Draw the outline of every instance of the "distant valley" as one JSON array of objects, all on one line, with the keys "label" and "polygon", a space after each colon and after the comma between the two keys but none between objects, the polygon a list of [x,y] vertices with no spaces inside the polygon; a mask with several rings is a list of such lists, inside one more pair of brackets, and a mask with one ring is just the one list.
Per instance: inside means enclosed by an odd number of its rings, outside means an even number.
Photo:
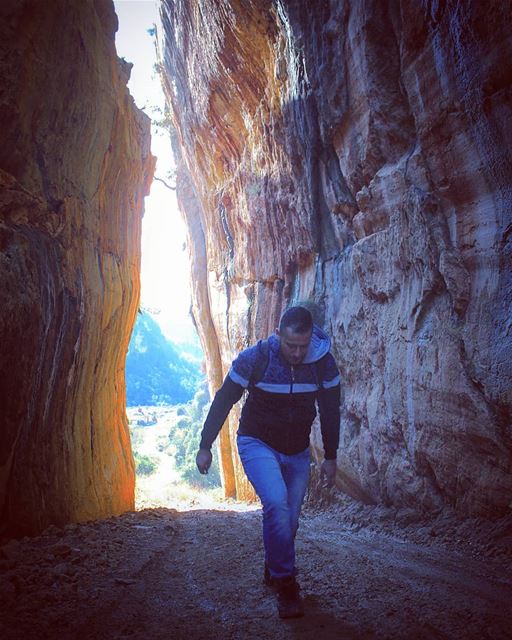
[{"label": "distant valley", "polygon": [[202,353],[199,344],[175,344],[168,340],[163,334],[157,322],[146,311],[138,314],[129,346],[126,362],[127,406],[172,405],[189,402],[204,379],[201,369]]}]

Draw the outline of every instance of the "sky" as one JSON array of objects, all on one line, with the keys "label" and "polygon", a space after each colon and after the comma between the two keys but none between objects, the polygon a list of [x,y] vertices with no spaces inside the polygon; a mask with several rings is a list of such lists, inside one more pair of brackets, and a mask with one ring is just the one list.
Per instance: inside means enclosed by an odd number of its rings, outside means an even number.
[{"label": "sky", "polygon": [[[195,331],[189,315],[190,295],[188,256],[184,246],[186,238],[184,222],[178,209],[175,194],[158,181],[154,181],[149,195],[145,201],[145,211],[142,228],[141,306],[146,309],[160,312],[152,314],[166,336],[176,342],[195,342]],[[155,39],[147,31],[155,25],[160,26],[157,6],[155,0],[115,0],[114,4],[119,21],[119,29],[116,35],[117,55],[134,64],[128,87],[138,107],[142,109],[151,117],[155,117],[154,106],[163,110],[164,98],[158,77],[153,68],[156,62]],[[156,176],[164,178],[174,165],[169,138],[167,134],[152,127],[152,153],[157,157]]]}]

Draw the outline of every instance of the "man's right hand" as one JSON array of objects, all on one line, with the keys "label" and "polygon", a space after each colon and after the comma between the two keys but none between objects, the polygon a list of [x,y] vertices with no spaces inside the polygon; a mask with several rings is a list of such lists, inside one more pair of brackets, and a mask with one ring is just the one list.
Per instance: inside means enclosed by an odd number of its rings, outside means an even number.
[{"label": "man's right hand", "polygon": [[196,464],[198,469],[201,474],[207,474],[212,462],[212,454],[210,450],[200,448],[196,456]]}]

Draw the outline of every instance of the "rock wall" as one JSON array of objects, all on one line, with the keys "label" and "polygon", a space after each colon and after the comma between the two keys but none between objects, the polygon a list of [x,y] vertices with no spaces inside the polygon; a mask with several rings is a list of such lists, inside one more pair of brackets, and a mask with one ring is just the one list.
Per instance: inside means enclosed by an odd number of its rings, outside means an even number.
[{"label": "rock wall", "polygon": [[[314,301],[321,310],[344,381],[338,485],[361,500],[433,510],[453,506],[459,513],[498,516],[510,510],[512,490],[512,284],[511,259],[512,37],[511,2],[388,2],[380,0],[303,2],[288,0],[163,0],[163,60],[178,163],[178,195],[189,230],[189,248],[195,287],[193,310],[206,353],[211,387],[217,387],[237,351],[273,330],[285,305],[303,300]],[[248,495],[232,445],[237,415],[233,416],[221,440],[227,494]],[[316,428],[312,439],[318,454],[320,441]]]},{"label": "rock wall", "polygon": [[140,239],[143,198],[149,188],[154,162],[149,150],[149,120],[135,106],[126,88],[130,66],[117,58],[114,43],[117,20],[111,0],[52,1],[9,0],[0,6],[0,335],[0,395],[2,402],[0,437],[0,509],[3,534],[34,533],[50,523],[60,524],[120,513],[134,506],[134,471],[125,412],[124,361],[139,299]]}]

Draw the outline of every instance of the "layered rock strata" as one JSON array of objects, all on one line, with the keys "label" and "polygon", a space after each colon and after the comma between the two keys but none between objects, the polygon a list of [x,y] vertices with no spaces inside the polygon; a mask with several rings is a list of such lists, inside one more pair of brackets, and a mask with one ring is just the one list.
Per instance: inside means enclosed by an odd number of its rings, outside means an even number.
[{"label": "layered rock strata", "polygon": [[2,402],[0,437],[0,507],[3,533],[32,533],[47,525],[117,514],[134,507],[134,468],[125,413],[124,361],[139,300],[140,238],[143,198],[149,188],[154,162],[149,150],[149,120],[135,106],[126,87],[130,66],[117,58],[114,43],[117,20],[111,0],[55,1],[51,3],[11,0],[0,6],[0,295],[0,395]]},{"label": "layered rock strata", "polygon": [[[174,145],[179,160],[178,195],[188,228],[194,290],[194,314],[206,353],[211,386],[217,387],[237,351],[273,330],[285,305],[308,299],[319,306],[345,381],[337,484],[360,500],[434,510],[451,506],[462,514],[496,516],[510,511],[512,491],[512,286],[511,259],[512,38],[510,2],[384,2],[380,0],[308,2],[285,0],[162,0],[167,98],[175,128]],[[234,415],[220,439],[227,494],[249,495],[233,447],[236,419]],[[317,429],[312,439],[318,453],[320,443]]]}]

